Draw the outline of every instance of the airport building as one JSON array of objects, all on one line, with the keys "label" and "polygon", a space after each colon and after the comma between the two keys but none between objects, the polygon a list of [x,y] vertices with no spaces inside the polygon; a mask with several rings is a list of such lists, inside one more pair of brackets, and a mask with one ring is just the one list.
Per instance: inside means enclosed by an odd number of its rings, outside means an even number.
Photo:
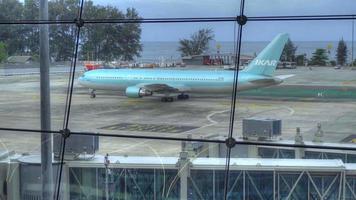
[{"label": "airport building", "polygon": [[[226,164],[227,158],[199,157],[190,158],[188,152],[181,152],[179,157],[139,157],[109,156],[110,165],[105,165],[105,156],[97,155],[89,160],[85,159],[65,162],[61,183],[60,199],[105,199],[108,195],[109,199],[223,199]],[[228,199],[355,199],[356,181],[356,164],[344,162],[340,159],[327,159],[265,158],[230,158],[230,171],[228,175],[231,181],[228,187]],[[6,181],[2,182],[2,196],[11,199],[20,199],[29,200],[41,198],[40,160],[39,156],[30,156],[8,155],[11,157],[3,157],[1,171],[2,177],[11,176]],[[54,168],[59,166],[55,163]]]}]

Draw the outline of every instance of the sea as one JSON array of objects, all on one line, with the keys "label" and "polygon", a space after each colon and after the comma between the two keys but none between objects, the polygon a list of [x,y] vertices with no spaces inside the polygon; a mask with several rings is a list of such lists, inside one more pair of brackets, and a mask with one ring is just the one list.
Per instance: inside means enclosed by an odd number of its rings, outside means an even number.
[{"label": "sea", "polygon": [[[181,54],[178,50],[179,46],[179,42],[169,42],[145,41],[147,42],[142,42],[143,46],[143,51],[141,52],[141,56],[136,59],[137,61],[144,62],[181,61]],[[318,48],[323,48],[327,50],[328,54],[329,60],[336,60],[336,52],[338,41],[297,41],[293,42],[297,48],[296,55],[302,54],[306,54],[307,58],[311,58],[314,51]],[[247,41],[241,43],[241,54],[246,55],[254,55],[259,53],[270,41]],[[215,41],[210,43],[209,48],[205,53],[208,54],[216,54],[219,46],[220,53],[234,53],[236,48],[236,43],[227,41],[221,42],[217,42]],[[352,42],[346,42],[348,50],[348,60],[351,61],[351,56]],[[356,42],[354,42],[354,56],[354,60],[356,57]]]}]

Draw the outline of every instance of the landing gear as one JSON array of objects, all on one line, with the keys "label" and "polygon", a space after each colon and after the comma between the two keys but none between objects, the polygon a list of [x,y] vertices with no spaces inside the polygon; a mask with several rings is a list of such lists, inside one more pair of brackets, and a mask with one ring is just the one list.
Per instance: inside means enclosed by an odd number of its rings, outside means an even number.
[{"label": "landing gear", "polygon": [[91,90],[90,91],[90,98],[95,98],[96,97],[95,90],[93,89]]},{"label": "landing gear", "polygon": [[163,102],[173,102],[174,100],[174,98],[172,97],[162,97],[161,100]]},{"label": "landing gear", "polygon": [[189,99],[189,95],[185,94],[181,94],[177,96],[177,99],[182,100],[184,100]]}]

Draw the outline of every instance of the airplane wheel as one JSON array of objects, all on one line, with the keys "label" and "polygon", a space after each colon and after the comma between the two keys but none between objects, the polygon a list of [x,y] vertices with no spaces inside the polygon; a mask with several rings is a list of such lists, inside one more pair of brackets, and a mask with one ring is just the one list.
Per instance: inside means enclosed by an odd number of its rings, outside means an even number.
[{"label": "airplane wheel", "polygon": [[177,96],[177,99],[182,100],[189,99],[189,95],[185,94],[181,94]]},{"label": "airplane wheel", "polygon": [[90,98],[95,98],[96,97],[95,90],[93,89],[89,89]]},{"label": "airplane wheel", "polygon": [[174,98],[173,100],[173,97],[162,97],[161,100],[163,102],[173,102]]}]

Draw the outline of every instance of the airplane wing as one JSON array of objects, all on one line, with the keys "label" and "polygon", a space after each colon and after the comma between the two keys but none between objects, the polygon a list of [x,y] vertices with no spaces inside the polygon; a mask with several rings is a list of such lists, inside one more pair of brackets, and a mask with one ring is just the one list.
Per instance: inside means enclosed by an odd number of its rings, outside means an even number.
[{"label": "airplane wing", "polygon": [[274,83],[276,80],[273,78],[266,78],[264,79],[258,79],[249,81],[249,82],[257,84],[263,84]]},{"label": "airplane wing", "polygon": [[282,80],[295,76],[294,74],[290,74],[288,75],[284,75],[274,76],[277,78]]},{"label": "airplane wing", "polygon": [[188,88],[187,88],[182,85],[172,85],[156,83],[152,83],[148,84],[139,84],[138,87],[143,88],[149,91],[156,93],[175,93],[184,92],[188,91]]},{"label": "airplane wing", "polygon": [[269,85],[267,84],[277,84],[283,82],[283,80],[294,76],[296,75],[292,74],[290,75],[282,75],[276,76],[269,78],[265,78],[248,81],[255,84]]}]

